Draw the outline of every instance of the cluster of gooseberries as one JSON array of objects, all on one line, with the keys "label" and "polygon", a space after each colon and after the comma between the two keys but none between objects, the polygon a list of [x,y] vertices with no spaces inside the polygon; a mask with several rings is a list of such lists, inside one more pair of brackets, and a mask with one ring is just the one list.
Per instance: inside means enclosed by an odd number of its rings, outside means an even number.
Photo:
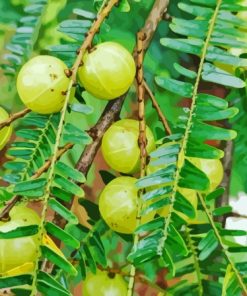
[{"label": "cluster of gooseberries", "polygon": [[[135,76],[135,63],[130,53],[122,46],[113,42],[106,42],[92,48],[83,58],[82,65],[77,72],[79,81],[85,89],[99,99],[112,100],[124,94],[130,88]],[[27,107],[33,111],[42,114],[48,114],[58,112],[62,109],[70,79],[66,75],[66,65],[60,60],[54,57],[44,55],[35,57],[26,63],[19,72],[17,83],[17,88],[20,98]],[[135,185],[136,179],[131,176],[122,176],[113,180],[104,187],[99,199],[99,207],[102,217],[112,230],[122,233],[132,234],[136,227],[136,222],[138,191]],[[107,130],[102,141],[102,152],[105,160],[112,169],[124,174],[132,175],[138,172],[140,168],[140,151],[138,145],[139,122],[132,119],[124,119],[116,122]],[[37,235],[33,236],[0,241],[0,272],[4,273],[24,265],[28,262],[33,262],[37,255],[36,245],[37,241]],[[101,290],[99,295],[108,295],[110,290],[112,295],[119,296],[126,294],[127,288],[121,276],[109,274],[98,270],[96,275],[88,275],[83,287],[84,295],[92,295],[97,281]],[[25,207],[16,207],[10,213],[10,222],[0,222],[0,231],[9,231],[19,226],[39,224],[39,218],[35,212]],[[218,186],[222,179],[223,171],[220,160],[212,160],[189,158],[192,163],[208,175],[210,182],[210,191]],[[192,190],[184,188],[179,188],[180,192],[197,208],[197,200],[196,193]],[[11,134],[12,126],[0,130],[0,150],[7,142]],[[155,149],[155,139],[150,129],[146,126],[147,144],[147,152],[149,153]],[[154,212],[143,217],[143,222],[149,221],[155,216]],[[8,114],[0,108],[0,120],[6,120]],[[159,214],[166,217],[169,209],[165,207]],[[54,248],[51,240],[46,236],[45,243]],[[155,171],[160,168],[151,168]]]},{"label": "cluster of gooseberries", "polygon": [[[138,191],[135,185],[136,179],[132,177],[122,176],[113,180],[105,186],[99,198],[99,208],[103,218],[111,229],[118,232],[128,234],[133,233],[136,227],[137,201],[138,197]],[[102,153],[105,160],[111,168],[121,173],[128,174],[134,174],[140,170],[140,150],[138,146],[138,133],[139,135],[138,121],[130,119],[124,119],[116,122],[109,128],[103,137],[102,144]],[[191,157],[186,158],[209,177],[210,184],[208,192],[213,191],[221,182],[223,178],[223,167],[219,159],[203,159]],[[197,206],[197,196],[196,191],[186,188],[179,188],[178,190],[192,205],[196,212]],[[147,144],[147,153],[152,152],[155,148],[155,142],[154,137],[150,129],[146,126]],[[149,165],[146,172],[150,175],[163,167],[155,167]],[[167,217],[169,210],[169,206],[165,206],[162,210],[158,211],[159,215]],[[156,213],[154,212],[143,217],[143,222],[147,222],[151,220]],[[186,221],[189,221],[188,217],[181,213],[178,214]]]},{"label": "cluster of gooseberries", "polygon": [[[99,99],[112,100],[124,94],[130,88],[135,76],[135,63],[131,54],[122,46],[113,42],[106,42],[92,48],[89,52],[84,55],[81,67],[78,72],[78,77],[79,81],[85,89]],[[20,97],[25,106],[34,112],[41,114],[48,114],[59,112],[63,107],[70,80],[66,75],[67,66],[59,59],[51,56],[44,55],[37,56],[28,61],[21,69],[17,78],[17,90]],[[34,267],[34,262],[38,255],[37,245],[38,243],[38,235],[9,239],[0,239],[0,275],[15,275],[32,272]],[[100,290],[100,295],[109,295],[109,292],[116,296],[126,295],[127,287],[121,276],[113,276],[103,272],[98,271],[97,275],[88,276],[84,286],[84,295],[92,295],[95,287],[95,279],[99,282]],[[40,218],[33,210],[24,206],[16,206],[9,213],[10,220],[5,222],[0,222],[0,231],[7,232],[16,229],[17,227],[40,224]],[[12,133],[12,125],[2,128],[0,134],[0,150],[6,145]],[[50,238],[45,234],[42,243],[49,247],[62,256],[62,254]],[[0,107],[0,122],[7,120],[9,116],[5,110]],[[134,185],[135,179],[133,178],[132,186],[134,191],[132,194],[135,199],[136,192]],[[133,225],[135,216],[130,212],[130,217]],[[94,283],[92,288],[91,280]],[[134,227],[130,230],[133,231]]]}]

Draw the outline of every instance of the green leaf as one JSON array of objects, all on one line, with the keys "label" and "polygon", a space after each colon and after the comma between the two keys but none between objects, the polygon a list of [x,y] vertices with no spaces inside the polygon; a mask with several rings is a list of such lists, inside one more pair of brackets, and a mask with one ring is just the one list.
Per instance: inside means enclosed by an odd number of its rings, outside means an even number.
[{"label": "green leaf", "polygon": [[199,6],[195,5],[188,4],[186,3],[181,2],[177,4],[179,5],[178,6],[181,10],[193,15],[196,16],[204,17],[208,19],[211,17],[214,11],[213,9]]},{"label": "green leaf", "polygon": [[189,200],[182,195],[178,190],[176,193],[176,197],[174,205],[174,209],[179,212],[186,215],[188,217],[192,219],[196,217],[196,210],[193,206],[189,201]]},{"label": "green leaf", "polygon": [[224,109],[228,108],[228,103],[227,101],[216,96],[215,96],[208,94],[203,93],[199,93],[197,97],[197,105],[210,106],[214,107],[218,109],[224,110]]},{"label": "green leaf", "polygon": [[241,294],[241,289],[238,285],[238,281],[235,274],[232,270],[232,266],[229,264],[226,269],[226,271],[222,287],[222,292],[221,296],[225,296],[238,295],[240,296],[242,293]]},{"label": "green leaf", "polygon": [[182,82],[178,80],[175,80],[173,79],[160,76],[156,76],[155,78],[155,82],[156,82],[158,86],[171,92],[185,97],[190,98],[192,95],[193,89],[193,85],[190,83],[186,82]]},{"label": "green leaf", "polygon": [[62,200],[66,202],[70,202],[72,198],[72,194],[69,193],[65,191],[60,188],[56,187],[52,187],[51,190],[51,194],[57,198]]},{"label": "green leaf", "polygon": [[[85,194],[82,188],[71,181],[63,177],[64,176],[55,175],[54,180],[54,181],[57,185],[61,186],[62,189],[74,195],[76,195],[80,197],[84,197]],[[65,171],[64,174],[66,174]]]},{"label": "green leaf", "polygon": [[187,256],[188,254],[188,250],[186,244],[181,236],[172,223],[170,223],[168,227],[168,234],[165,246],[165,248],[169,250],[169,252],[171,252],[175,250],[180,254],[183,256]]},{"label": "green leaf", "polygon": [[97,205],[94,203],[86,199],[79,199],[79,204],[84,207],[87,212],[88,216],[93,220],[98,221],[100,218],[100,214],[99,210],[98,205]]},{"label": "green leaf", "polygon": [[195,79],[197,77],[197,73],[191,70],[189,70],[179,64],[175,63],[174,62],[174,67],[175,69],[179,74],[191,79]]},{"label": "green leaf", "polygon": [[30,285],[32,281],[32,275],[28,274],[24,275],[21,275],[9,277],[1,277],[0,280],[0,289],[15,287],[20,286],[26,285],[24,284]]},{"label": "green leaf", "polygon": [[237,108],[233,107],[223,110],[218,111],[214,111],[210,110],[207,106],[206,108],[204,107],[197,106],[196,111],[196,115],[197,119],[207,121],[221,120],[225,119],[232,118],[237,114],[238,114],[239,110]]},{"label": "green leaf", "polygon": [[14,171],[22,171],[27,165],[27,163],[26,162],[16,161],[7,161],[9,162],[5,162],[3,166],[4,166],[4,168]]},{"label": "green leaf", "polygon": [[226,229],[222,229],[221,231],[220,229],[220,234],[223,236],[245,236],[247,235],[247,231],[241,230],[236,230]]},{"label": "green leaf", "polygon": [[176,168],[176,166],[172,165],[169,166],[163,169],[158,170],[158,171],[140,179],[136,182],[137,187],[142,188],[158,185],[172,182],[174,178],[174,172]]},{"label": "green leaf", "polygon": [[227,214],[232,212],[232,207],[230,206],[223,206],[225,207],[220,207],[213,210],[213,215],[215,216],[219,216]]},{"label": "green leaf", "polygon": [[224,194],[225,190],[226,189],[221,187],[219,188],[218,188],[214,191],[209,193],[205,198],[206,203],[210,203],[210,201],[215,200]]},{"label": "green leaf", "polygon": [[60,215],[66,220],[71,223],[73,224],[77,224],[78,223],[78,219],[76,215],[74,214],[60,203],[55,199],[54,198],[50,198],[48,203],[51,208]]},{"label": "green leaf", "polygon": [[165,264],[163,265],[166,267],[168,267],[169,271],[174,278],[176,272],[175,265],[173,262],[172,257],[168,250],[165,248],[164,248],[162,253],[162,257],[164,261]]},{"label": "green leaf", "polygon": [[163,217],[159,217],[157,218],[156,218],[151,221],[141,225],[135,230],[135,233],[139,233],[137,234],[148,232],[155,231],[153,230],[164,228],[165,224],[165,219]]},{"label": "green leaf", "polygon": [[121,10],[119,11],[125,12],[129,12],[130,10],[130,6],[128,0],[120,0],[119,7],[117,7]]},{"label": "green leaf", "polygon": [[180,149],[180,145],[178,144],[171,144],[173,145],[161,146],[155,150],[150,153],[150,155],[152,158],[156,158],[167,155],[175,155],[179,153]]},{"label": "green leaf", "polygon": [[128,260],[136,265],[143,263],[152,259],[158,256],[158,243],[163,236],[163,231],[161,230],[157,230],[156,232],[141,240],[139,242],[136,249],[131,252],[128,256]]},{"label": "green leaf", "polygon": [[187,144],[186,155],[186,156],[191,157],[195,157],[209,159],[219,159],[224,157],[224,152],[221,150],[209,145],[205,144],[194,139],[193,140],[190,138]]},{"label": "green leaf", "polygon": [[65,245],[70,246],[76,249],[80,247],[80,242],[75,238],[71,235],[59,227],[52,223],[46,221],[45,228],[48,233],[62,241]]},{"label": "green leaf", "polygon": [[82,280],[85,280],[86,276],[86,265],[85,261],[83,257],[83,254],[80,252],[79,251],[80,259],[79,266]]},{"label": "green leaf", "polygon": [[88,144],[90,144],[92,141],[91,137],[85,132],[78,128],[72,124],[71,123],[67,123],[64,128],[64,132],[63,137],[64,141],[66,142],[83,145]]},{"label": "green leaf", "polygon": [[152,203],[142,210],[141,215],[144,216],[151,212],[155,211],[164,207],[165,206],[169,205],[170,203],[170,199],[169,197],[165,197],[161,199]]},{"label": "green leaf", "polygon": [[165,186],[167,187],[160,188],[150,191],[147,192],[140,197],[145,201],[149,201],[149,200],[158,198],[162,197],[166,194],[171,193],[173,189],[171,186]]},{"label": "green leaf", "polygon": [[84,174],[68,165],[60,161],[56,163],[55,170],[58,174],[66,178],[70,178],[78,182],[83,183],[86,181]]},{"label": "green leaf", "polygon": [[81,16],[87,19],[91,19],[94,20],[96,18],[96,14],[93,13],[89,11],[77,8],[75,8],[74,10],[73,8],[73,13],[77,15]]},{"label": "green leaf", "polygon": [[88,244],[84,244],[83,246],[83,250],[85,255],[84,259],[86,259],[90,270],[93,274],[96,274],[97,266],[90,251],[88,246],[86,245]]},{"label": "green leaf", "polygon": [[95,231],[89,238],[90,248],[91,254],[92,254],[95,261],[102,266],[105,267],[107,266],[107,261],[106,254],[103,243],[102,242],[99,234]]},{"label": "green leaf", "polygon": [[201,54],[203,43],[201,40],[197,39],[184,39],[180,38],[178,39],[166,38],[162,38],[160,41],[161,44],[166,47],[179,51],[200,56]]},{"label": "green leaf", "polygon": [[30,289],[26,288],[26,290],[23,286],[23,288],[12,288],[11,291],[15,296],[30,296],[31,294],[31,293]]},{"label": "green leaf", "polygon": [[181,187],[187,188],[204,191],[208,189],[210,184],[208,179],[204,172],[203,172],[196,167],[186,159],[185,160],[184,165],[181,170],[180,172],[180,176],[179,185]]},{"label": "green leaf", "polygon": [[22,129],[17,131],[16,130],[16,135],[19,137],[30,140],[37,141],[41,133],[41,131],[40,130]]},{"label": "green leaf", "polygon": [[238,88],[242,88],[246,85],[244,81],[239,78],[234,76],[227,72],[218,68],[211,64],[207,63],[205,63],[203,67],[202,78],[203,80],[219,84],[226,86]]},{"label": "green leaf", "polygon": [[10,156],[17,157],[23,159],[29,159],[32,154],[33,154],[33,150],[31,149],[20,149],[15,148],[11,149],[8,149],[7,154]]},{"label": "green leaf", "polygon": [[16,194],[29,197],[40,197],[44,195],[44,192],[46,183],[46,179],[44,178],[40,178],[38,179],[20,182],[16,184],[15,185],[13,191]]},{"label": "green leaf", "polygon": [[103,182],[104,182],[105,185],[109,183],[111,181],[116,178],[116,176],[109,172],[104,170],[100,170],[99,172]]},{"label": "green leaf", "polygon": [[235,138],[236,138],[237,134],[234,130],[226,129],[215,126],[208,124],[203,123],[199,121],[195,120],[194,124],[191,130],[191,138],[192,138],[196,140],[204,140],[208,139],[213,140],[231,140]]},{"label": "green leaf", "polygon": [[65,257],[62,257],[53,251],[53,250],[46,246],[41,246],[42,255],[54,264],[72,276],[76,276],[77,275],[77,271],[73,265],[68,261],[67,261]]},{"label": "green leaf", "polygon": [[86,27],[87,28],[91,27],[92,23],[92,21],[88,20],[66,20],[62,22],[59,25],[60,28],[82,28]]},{"label": "green leaf", "polygon": [[29,226],[24,226],[18,227],[14,229],[7,232],[0,232],[0,239],[10,239],[23,237],[28,236],[32,236],[38,233],[39,228],[38,225],[27,225]]},{"label": "green leaf", "polygon": [[93,107],[87,105],[85,104],[75,103],[71,105],[70,106],[71,110],[75,112],[77,112],[88,115],[88,114],[92,114],[94,110]]},{"label": "green leaf", "polygon": [[72,294],[68,291],[58,282],[53,277],[46,273],[41,271],[39,271],[37,281],[37,287],[39,291],[45,295],[50,296],[60,296],[58,295],[65,296],[72,296]]},{"label": "green leaf", "polygon": [[213,230],[211,229],[207,234],[200,242],[198,246],[198,249],[201,251],[199,256],[199,260],[203,261],[204,260],[208,258],[218,246],[218,241],[215,235]]}]

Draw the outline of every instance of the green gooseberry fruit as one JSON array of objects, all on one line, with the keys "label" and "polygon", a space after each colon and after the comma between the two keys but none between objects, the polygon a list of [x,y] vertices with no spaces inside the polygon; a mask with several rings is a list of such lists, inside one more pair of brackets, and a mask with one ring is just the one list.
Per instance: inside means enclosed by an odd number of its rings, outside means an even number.
[{"label": "green gooseberry fruit", "polygon": [[83,289],[82,287],[83,296],[90,296],[94,295],[101,296],[126,296],[127,294],[127,285],[122,276],[121,275],[113,274],[109,274],[108,272],[104,271],[97,270],[96,274],[89,273],[83,283]]},{"label": "green gooseberry fruit", "polygon": [[25,106],[35,112],[43,114],[49,114],[53,113],[58,112],[62,109],[66,95],[70,79],[65,75],[65,71],[67,68],[63,61],[55,57],[50,56],[46,55],[41,55],[33,58],[26,63],[21,69],[18,75],[17,80],[17,90],[20,97]]},{"label": "green gooseberry fruit", "polygon": [[[116,122],[107,130],[103,137],[102,142],[102,150],[103,156],[108,165],[113,169],[119,172],[127,174],[132,174],[137,172],[140,168],[140,150],[138,145],[139,127],[139,123],[137,120],[129,119],[124,119]],[[147,145],[147,152],[148,154],[155,149],[155,142],[154,137],[149,127],[146,127]]]},{"label": "green gooseberry fruit", "polygon": [[136,71],[134,59],[127,49],[121,45],[115,42],[104,42],[94,47],[90,52],[85,54],[83,58],[83,65],[79,68],[78,73],[79,80],[86,90],[97,98],[101,99],[110,100],[117,98],[127,92],[134,80]]},{"label": "green gooseberry fruit", "polygon": [[[106,185],[100,195],[99,200],[99,209],[102,216],[104,220],[111,229],[117,232],[128,234],[132,234],[137,226],[136,215],[137,217],[137,211],[138,189],[135,185],[137,179],[132,177],[124,177],[126,176],[116,178]],[[142,217],[142,223],[150,221],[153,217],[155,213],[152,212]]]},{"label": "green gooseberry fruit", "polygon": [[[10,239],[0,239],[0,273],[4,273],[8,271],[24,264],[28,262],[32,262],[36,259],[37,255],[37,234],[35,235],[16,238]],[[37,225],[40,223],[40,219],[36,212],[31,209],[24,206],[15,206],[10,212],[10,220],[5,222],[0,222],[0,232],[8,232],[13,230],[18,227],[32,225]]]}]

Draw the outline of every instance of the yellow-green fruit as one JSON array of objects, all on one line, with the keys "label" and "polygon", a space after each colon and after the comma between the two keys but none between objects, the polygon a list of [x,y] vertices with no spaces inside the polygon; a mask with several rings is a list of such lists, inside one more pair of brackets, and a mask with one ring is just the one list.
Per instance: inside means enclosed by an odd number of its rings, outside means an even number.
[{"label": "yellow-green fruit", "polygon": [[[10,270],[20,266],[28,262],[34,261],[37,255],[37,233],[36,235],[17,238],[11,239],[0,239],[0,273],[4,273]],[[32,225],[37,225],[40,223],[40,219],[36,212],[24,206],[15,206],[10,212],[10,221],[4,222],[0,222],[0,232],[8,232],[18,227]]]},{"label": "yellow-green fruit", "polygon": [[126,49],[120,44],[113,42],[104,42],[94,47],[89,53],[84,55],[83,60],[83,65],[79,69],[78,76],[81,83],[89,93],[100,99],[111,100],[123,95],[129,88],[133,82],[136,72],[134,59],[127,49]]},{"label": "yellow-green fruit", "polygon": [[[102,152],[105,160],[110,167],[119,172],[126,173],[134,173],[138,171],[140,167],[140,150],[138,144],[139,126],[139,122],[136,120],[128,119],[124,119],[114,123],[106,132],[102,140]],[[147,142],[147,152],[149,153],[155,149],[155,142],[154,137],[150,129],[147,126],[146,130]]]},{"label": "yellow-green fruit", "polygon": [[44,55],[40,56],[37,56],[28,61],[21,69],[18,75],[17,82],[17,90],[20,97],[24,104],[33,111],[39,113],[44,114],[48,114],[58,112],[62,109],[64,102],[66,94],[67,89],[69,84],[69,80],[64,72],[67,67],[61,60],[55,57]]},{"label": "yellow-green fruit", "polygon": [[216,159],[205,159],[192,157],[188,157],[188,160],[198,168],[206,174],[210,182],[210,186],[208,191],[206,192],[210,192],[214,190],[219,186],[223,179],[224,173],[223,165],[222,164],[220,160]]},{"label": "yellow-green fruit", "polygon": [[109,273],[103,271],[97,270],[97,274],[88,274],[87,277],[83,283],[82,294],[82,296],[91,296],[95,295],[100,296],[126,296],[127,294],[127,287],[126,283],[122,277],[123,276],[112,274],[107,274]]},{"label": "yellow-green fruit", "polygon": [[[8,142],[11,136],[12,132],[12,125],[5,127],[0,130],[0,149],[1,151]],[[8,113],[1,107],[0,108],[0,123],[8,119],[9,117]]]},{"label": "yellow-green fruit", "polygon": [[[138,196],[138,190],[135,184],[138,179],[131,177],[118,177],[106,185],[101,194],[99,198],[99,209],[101,214],[103,218],[110,228],[117,232],[128,234],[133,233],[136,227],[137,206]],[[154,213],[150,213],[143,217],[142,223],[149,221],[154,217]]]}]

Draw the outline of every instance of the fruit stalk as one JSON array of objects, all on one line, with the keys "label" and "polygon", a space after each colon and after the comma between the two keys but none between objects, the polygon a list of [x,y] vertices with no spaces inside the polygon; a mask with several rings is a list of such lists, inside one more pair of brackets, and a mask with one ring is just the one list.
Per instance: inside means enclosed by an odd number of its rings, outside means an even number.
[{"label": "fruit stalk", "polygon": [[[144,77],[143,65],[144,57],[144,51],[143,44],[146,38],[146,34],[141,31],[137,33],[137,66],[136,64],[137,72],[136,76],[137,84],[138,108],[139,130],[139,135],[138,142],[140,150],[140,179],[146,175],[147,153],[146,149],[147,143],[146,131],[145,110],[145,105],[144,98],[145,94]],[[131,267],[127,296],[132,296],[135,284],[136,267],[132,263]],[[143,207],[142,198],[143,190],[140,189],[137,204],[137,218],[136,216],[137,223],[137,227],[141,225],[141,212]],[[134,234],[134,240],[133,249],[136,250],[139,240],[139,234]]]},{"label": "fruit stalk", "polygon": [[144,86],[146,91],[150,98],[152,102],[152,104],[156,111],[159,117],[159,118],[163,125],[168,135],[170,135],[172,134],[171,129],[167,120],[165,116],[161,110],[159,105],[154,95],[146,82],[144,80]]}]

